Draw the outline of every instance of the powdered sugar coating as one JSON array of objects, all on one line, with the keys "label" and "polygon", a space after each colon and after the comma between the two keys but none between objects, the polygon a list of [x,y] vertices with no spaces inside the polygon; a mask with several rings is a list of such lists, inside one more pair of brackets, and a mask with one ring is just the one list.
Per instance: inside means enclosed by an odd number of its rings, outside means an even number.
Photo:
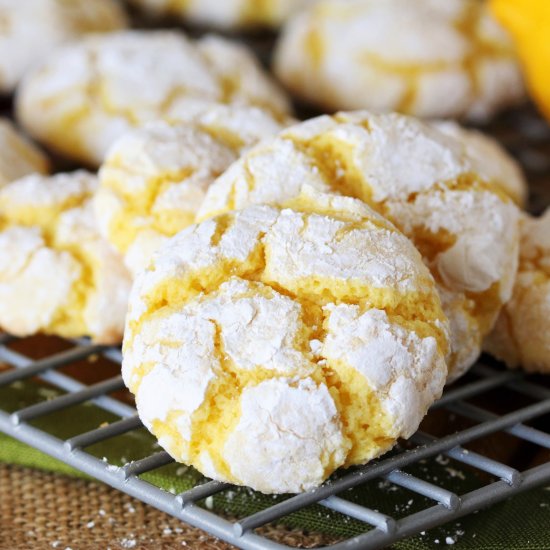
[{"label": "powdered sugar coating", "polygon": [[398,437],[410,437],[432,402],[440,395],[446,376],[447,327],[432,280],[419,255],[409,241],[359,200],[315,195],[320,214],[258,205],[193,225],[174,236],[157,252],[147,269],[137,276],[131,295],[123,352],[123,379],[136,397],[137,409],[146,426],[158,437],[160,444],[178,460],[194,466],[212,478],[250,486],[264,492],[298,492],[317,486],[339,466],[363,463],[391,447]]},{"label": "powdered sugar coating", "polygon": [[511,299],[504,307],[493,331],[485,343],[485,349],[507,363],[511,367],[520,367],[533,372],[550,373],[550,208],[539,218],[534,218],[524,213],[521,225],[522,232],[519,268]]},{"label": "powdered sugar coating", "polygon": [[363,111],[318,117],[284,130],[274,139],[253,148],[227,170],[210,188],[198,214],[198,220],[232,209],[245,207],[252,203],[287,204],[302,193],[305,185],[320,192],[355,196],[367,202],[391,220],[416,243],[444,295],[445,311],[451,322],[452,350],[450,361],[450,381],[468,369],[479,354],[483,337],[490,331],[502,306],[510,297],[517,265],[518,243],[518,210],[497,188],[496,184],[477,173],[477,164],[462,140],[457,140],[420,121],[400,115],[374,115]]},{"label": "powdered sugar coating", "polygon": [[20,336],[43,332],[68,337],[89,336],[99,343],[115,343],[121,341],[130,284],[129,276],[119,257],[99,235],[91,204],[91,195],[97,186],[96,177],[81,171],[49,177],[32,175],[8,184],[0,192],[0,324],[4,330]]},{"label": "powdered sugar coating", "polygon": [[[443,232],[454,235],[454,243],[445,250],[439,251],[433,261],[434,269],[439,275],[443,285],[451,289],[464,292],[481,293],[489,289],[495,282],[500,282],[499,297],[504,302],[508,300],[515,275],[516,260],[510,249],[517,250],[517,211],[514,207],[503,202],[499,196],[490,192],[474,193],[471,189],[450,192],[434,190],[428,194],[422,194],[409,203],[403,202],[388,204],[387,213],[390,219],[398,220],[400,228],[407,234],[413,236],[421,228],[432,234]],[[500,238],[505,246],[495,246],[495,241]],[[481,227],[480,220],[484,222]]]},{"label": "powdered sugar coating", "polygon": [[196,109],[192,111],[178,108],[177,104],[171,107],[170,124],[187,124],[209,134],[240,153],[266,138],[274,135],[284,127],[294,124],[295,120],[287,116],[277,117],[268,109],[254,106],[235,104],[220,104],[216,103],[207,105],[202,109]]},{"label": "powdered sugar coating", "polygon": [[363,375],[377,394],[396,424],[395,429],[401,433],[403,437],[410,437],[415,432],[423,417],[426,404],[438,393],[439,389],[445,382],[445,372],[441,369],[430,370],[425,368],[425,364],[436,363],[439,352],[436,341],[429,338],[422,339],[415,333],[398,326],[390,321],[385,311],[377,309],[372,309],[363,313],[357,305],[340,304],[327,306],[330,310],[327,335],[320,354],[328,360],[343,360]]},{"label": "powdered sugar coating", "polygon": [[125,256],[126,265],[134,274],[145,267],[154,251],[169,237],[193,222],[208,187],[243,151],[265,138],[273,136],[284,127],[270,113],[256,107],[216,105],[183,122],[173,123],[156,121],[130,131],[117,140],[110,148],[99,172],[100,186],[94,201],[96,213],[101,233]]},{"label": "powdered sugar coating", "polygon": [[0,92],[11,93],[27,71],[41,59],[62,44],[76,39],[88,33],[108,32],[124,28],[126,24],[126,17],[117,0],[72,0],[68,2],[61,0],[0,0],[0,18],[2,22],[0,30]]},{"label": "powdered sugar coating", "polygon": [[521,207],[527,203],[528,187],[525,177],[518,162],[506,152],[502,146],[493,138],[476,130],[467,129],[452,121],[440,121],[433,124],[440,131],[462,142],[471,161],[477,173],[491,181],[516,202]]},{"label": "powdered sugar coating", "polygon": [[43,211],[47,216],[49,221],[54,216],[73,205],[78,205],[92,196],[98,185],[97,178],[86,171],[78,171],[71,173],[61,173],[51,176],[44,176],[37,174],[32,174],[20,179],[1,190],[1,216],[11,220],[24,223]]},{"label": "powdered sugar coating", "polygon": [[[49,248],[43,240],[39,228],[15,226],[3,230],[0,234],[0,323],[3,329],[14,334],[23,336],[39,332],[53,321],[58,310],[68,305],[71,289],[81,275],[81,267],[69,253],[56,251]],[[50,284],[44,285],[44,273],[56,274],[50,278]]]},{"label": "powdered sugar coating", "polygon": [[263,0],[259,2],[255,0],[225,0],[221,2],[217,0],[131,0],[133,4],[141,7],[153,15],[163,15],[168,14],[178,16],[184,20],[203,25],[226,29],[233,29],[265,27],[277,27],[292,15],[307,6],[314,4],[320,0]]},{"label": "powdered sugar coating", "polygon": [[278,115],[284,115],[288,109],[287,100],[278,88],[261,69],[258,63],[245,47],[218,37],[206,36],[195,42],[178,32],[164,31],[149,32],[128,31],[88,38],[54,53],[24,79],[18,94],[17,111],[19,119],[30,134],[66,155],[96,165],[100,163],[111,144],[127,131],[146,122],[159,119],[176,120],[182,117],[187,120],[215,103],[263,106]]},{"label": "powdered sugar coating", "polygon": [[11,181],[21,178],[31,173],[36,172],[46,174],[49,169],[49,162],[46,156],[37,147],[18,131],[8,119],[0,119],[0,188]]},{"label": "powdered sugar coating", "polygon": [[303,99],[329,110],[366,108],[379,112],[397,111],[422,117],[467,117],[473,119],[486,119],[502,108],[520,102],[525,94],[520,72],[511,41],[491,16],[485,3],[474,0],[420,0],[412,2],[408,0],[323,0],[290,20],[284,28],[275,55],[275,72],[290,90]]},{"label": "powdered sugar coating", "polygon": [[411,258],[401,239],[397,239],[394,232],[384,229],[377,231],[373,226],[366,229],[348,230],[345,223],[340,219],[312,215],[306,218],[307,224],[302,216],[298,216],[290,209],[281,212],[268,234],[262,239],[266,248],[264,276],[267,280],[272,280],[288,289],[296,289],[300,283],[314,277],[320,282],[326,281],[327,287],[331,287],[330,280],[345,281],[361,280],[368,276],[369,286],[379,289],[389,287],[404,292],[425,291],[421,284],[422,279],[425,275],[416,258]]},{"label": "powdered sugar coating", "polygon": [[[326,386],[316,384],[313,380],[306,378],[297,383],[281,378],[263,381],[257,385],[243,389],[241,401],[242,413],[238,424],[228,437],[224,447],[224,453],[234,475],[244,484],[268,494],[274,490],[273,480],[277,479],[277,492],[294,492],[317,486],[326,476],[326,462],[337,465],[344,464],[349,445],[344,436],[338,418],[338,412]],[[251,469],[249,456],[256,456],[258,461]],[[256,452],[258,444],[262,445],[262,452]]]}]

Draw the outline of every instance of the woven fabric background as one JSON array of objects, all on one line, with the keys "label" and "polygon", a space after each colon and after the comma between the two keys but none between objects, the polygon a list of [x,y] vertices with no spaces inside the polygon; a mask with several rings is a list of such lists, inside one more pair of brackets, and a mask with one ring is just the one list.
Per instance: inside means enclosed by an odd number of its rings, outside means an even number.
[{"label": "woven fabric background", "polygon": [[[107,549],[115,550],[131,548],[142,549],[200,548],[207,550],[228,550],[234,547],[211,536],[120,492],[101,484],[54,473],[29,469],[12,465],[0,464],[0,550],[49,550],[53,548],[78,550]],[[270,537],[282,543],[307,548],[329,544],[338,538],[327,535],[308,533],[304,531],[270,527],[262,531]]]}]

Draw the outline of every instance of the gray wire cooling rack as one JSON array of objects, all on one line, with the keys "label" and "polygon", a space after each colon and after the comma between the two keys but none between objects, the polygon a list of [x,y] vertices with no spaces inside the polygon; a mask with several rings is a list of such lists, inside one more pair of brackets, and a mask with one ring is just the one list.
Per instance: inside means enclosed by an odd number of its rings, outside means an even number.
[{"label": "gray wire cooling rack", "polygon": [[[13,348],[18,339],[0,335],[0,361],[12,368],[0,374],[0,387],[34,377],[64,391],[63,395],[8,413],[0,407],[0,430],[120,490],[240,548],[254,550],[269,550],[289,548],[256,533],[256,529],[271,522],[283,521],[286,515],[316,503],[364,523],[365,533],[329,547],[334,550],[367,549],[381,548],[395,541],[445,523],[500,501],[515,494],[550,482],[550,462],[523,471],[468,449],[463,446],[498,432],[504,432],[539,448],[550,449],[550,433],[527,424],[550,414],[550,390],[519,371],[511,371],[481,363],[475,366],[466,383],[448,390],[433,407],[470,420],[471,426],[439,439],[420,431],[413,436],[411,448],[352,471],[311,492],[294,496],[252,515],[231,521],[212,512],[199,503],[206,498],[231,489],[229,484],[208,481],[176,496],[139,478],[142,474],[174,462],[164,450],[119,467],[86,452],[88,447],[142,427],[135,408],[109,395],[122,389],[124,383],[119,375],[88,385],[59,370],[79,360],[99,355],[116,364],[121,360],[120,350],[92,345],[85,341],[76,342],[68,349],[35,361]],[[375,478],[406,489],[431,501],[426,508],[398,519],[345,499],[343,493]],[[84,402],[92,402],[97,406],[116,415],[120,420],[63,441],[31,424],[34,420]],[[483,473],[487,481],[482,487],[464,494],[458,494],[405,471],[410,466],[440,454]],[[468,402],[485,396],[495,389],[509,391],[518,395],[523,406],[500,415]]]}]

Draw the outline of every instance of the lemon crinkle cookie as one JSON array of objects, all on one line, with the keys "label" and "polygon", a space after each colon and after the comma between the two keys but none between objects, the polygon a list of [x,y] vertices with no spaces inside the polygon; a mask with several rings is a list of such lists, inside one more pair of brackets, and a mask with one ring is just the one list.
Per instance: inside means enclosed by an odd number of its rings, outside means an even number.
[{"label": "lemon crinkle cookie", "polygon": [[367,108],[379,112],[396,111],[423,117],[467,117],[473,119],[486,119],[500,109],[522,101],[525,94],[520,71],[510,39],[492,18],[485,2],[474,0],[325,0],[289,20],[278,43],[275,60],[275,72],[286,86],[298,96],[327,110]]},{"label": "lemon crinkle cookie", "polygon": [[493,183],[502,191],[512,198],[517,205],[521,207],[525,206],[528,196],[528,185],[519,163],[507,153],[499,143],[490,136],[475,130],[467,129],[452,121],[434,121],[434,126],[440,131],[462,142],[476,172]]},{"label": "lemon crinkle cookie", "polygon": [[97,187],[96,176],[80,171],[69,174],[61,174],[49,177],[33,175],[14,181],[0,190],[0,325],[3,330],[19,336],[25,336],[40,332],[68,337],[90,336],[97,343],[114,343],[121,342],[130,284],[130,278],[120,258],[98,234],[90,197]]},{"label": "lemon crinkle cookie", "polygon": [[255,107],[216,105],[182,123],[154,122],[126,133],[112,145],[99,172],[100,186],[95,198],[95,208],[101,232],[125,257],[126,264],[134,274],[145,266],[153,253],[164,240],[192,223],[205,195],[208,185],[228,167],[247,148],[265,138],[274,135],[284,127],[268,112]]},{"label": "lemon crinkle cookie", "polygon": [[144,123],[160,119],[175,120],[187,119],[203,111],[213,103],[252,105],[263,107],[282,117],[288,112],[287,98],[263,71],[249,50],[243,46],[215,36],[207,36],[193,42],[181,33],[168,31],[145,32],[141,31],[126,31],[108,35],[88,37],[75,44],[58,50],[27,75],[18,90],[17,103],[17,117],[31,135],[63,154],[92,165],[101,163],[110,145],[125,132]]},{"label": "lemon crinkle cookie", "polygon": [[521,366],[529,371],[545,373],[550,373],[550,209],[538,219],[525,214],[522,220],[521,226],[522,232],[519,268],[511,300],[505,305],[493,331],[485,343],[485,349],[512,367]]},{"label": "lemon crinkle cookie", "polygon": [[134,395],[141,419],[176,460],[192,465],[211,478],[252,487],[266,493],[300,492],[319,485],[338,467],[364,463],[392,447],[398,437],[412,436],[431,403],[440,395],[446,376],[447,325],[432,278],[412,244],[387,221],[355,199],[313,194],[309,205],[322,214],[258,205],[192,225],[173,237],[157,252],[147,269],[139,274],[133,286],[123,348],[123,378]]},{"label": "lemon crinkle cookie", "polygon": [[49,171],[49,162],[46,156],[35,145],[19,132],[8,119],[0,118],[0,188],[11,181],[18,179],[34,172],[45,174]]},{"label": "lemon crinkle cookie", "polygon": [[276,138],[262,143],[245,154],[211,185],[198,215],[198,220],[255,203],[287,205],[308,186],[323,192],[353,196],[368,203],[395,223],[418,247],[436,279],[445,311],[451,322],[451,355],[449,361],[449,380],[453,380],[465,372],[479,355],[483,338],[491,329],[502,306],[510,297],[517,265],[519,231],[517,207],[499,188],[476,173],[476,167],[463,143],[418,120],[400,115],[375,115],[362,111],[319,117],[283,130]]},{"label": "lemon crinkle cookie", "polygon": [[320,0],[264,0],[260,2],[253,0],[209,0],[131,0],[133,4],[143,8],[154,15],[163,15],[167,14],[179,16],[185,20],[204,25],[227,29],[234,29],[268,27],[277,27],[290,16],[307,6],[315,3]]},{"label": "lemon crinkle cookie", "polygon": [[40,59],[52,51],[61,44],[74,40],[87,33],[108,32],[126,27],[126,17],[118,2],[114,0],[73,0],[69,1],[59,0],[0,0],[0,19],[2,23],[0,30],[0,92],[9,93],[15,88],[25,73],[29,69]]}]

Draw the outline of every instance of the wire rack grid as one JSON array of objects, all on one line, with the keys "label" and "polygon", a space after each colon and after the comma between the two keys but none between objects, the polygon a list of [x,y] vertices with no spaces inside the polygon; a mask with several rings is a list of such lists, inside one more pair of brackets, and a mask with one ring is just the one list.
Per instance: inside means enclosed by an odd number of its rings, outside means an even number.
[{"label": "wire rack grid", "polygon": [[[519,371],[509,371],[481,363],[475,366],[467,383],[448,390],[434,406],[473,421],[469,427],[439,439],[420,431],[413,435],[411,448],[352,471],[310,492],[294,496],[252,515],[231,521],[209,510],[201,503],[208,497],[232,489],[229,484],[210,481],[177,495],[159,488],[140,478],[141,474],[155,470],[174,461],[164,450],[118,467],[87,452],[88,447],[142,427],[134,407],[109,395],[122,389],[124,383],[119,375],[87,385],[59,370],[73,362],[99,354],[115,364],[121,362],[120,350],[93,345],[85,341],[75,342],[73,347],[35,361],[13,348],[14,338],[3,334],[0,340],[0,361],[12,368],[0,374],[0,387],[34,377],[64,391],[63,395],[11,412],[0,409],[0,430],[120,490],[240,548],[254,550],[270,550],[288,548],[254,532],[260,527],[272,522],[283,522],[286,515],[315,503],[365,523],[365,533],[328,547],[334,550],[380,548],[400,539],[440,525],[534,487],[550,482],[550,462],[521,471],[463,446],[497,432],[504,432],[543,449],[550,449],[550,433],[526,424],[550,413],[550,390]],[[374,479],[383,480],[429,499],[433,503],[420,511],[398,519],[342,498],[344,491]],[[410,466],[439,453],[487,474],[487,482],[480,488],[461,495],[405,471]],[[31,421],[85,402],[92,402],[97,406],[116,415],[120,420],[65,440],[60,439],[32,425]],[[468,402],[503,387],[529,400],[524,406],[500,415]]]}]

